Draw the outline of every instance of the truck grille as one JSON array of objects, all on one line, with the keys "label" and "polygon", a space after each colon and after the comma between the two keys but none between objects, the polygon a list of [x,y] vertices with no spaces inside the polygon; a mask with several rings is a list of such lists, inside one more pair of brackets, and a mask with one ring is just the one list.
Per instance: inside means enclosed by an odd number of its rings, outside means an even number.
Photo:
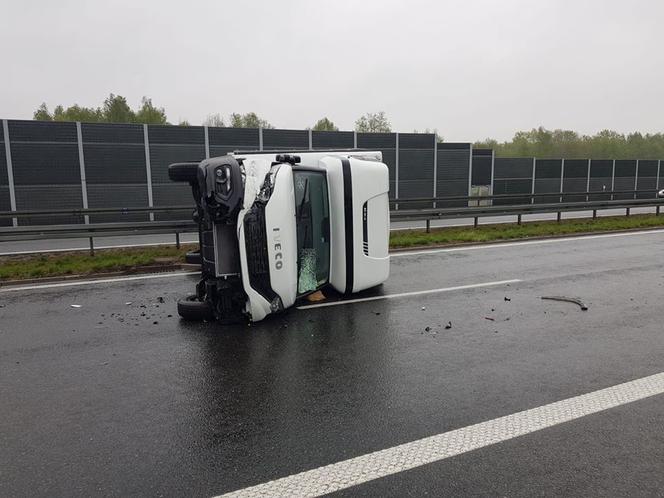
[{"label": "truck grille", "polygon": [[247,213],[244,218],[245,247],[247,258],[248,274],[251,287],[263,296],[269,303],[277,296],[271,287],[269,269],[269,258],[267,248],[267,240],[264,205],[256,203],[252,207]]}]

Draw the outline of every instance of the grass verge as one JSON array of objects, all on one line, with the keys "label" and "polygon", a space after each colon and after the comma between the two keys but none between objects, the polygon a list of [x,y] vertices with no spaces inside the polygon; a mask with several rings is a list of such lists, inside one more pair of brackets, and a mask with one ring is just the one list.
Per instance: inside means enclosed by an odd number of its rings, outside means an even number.
[{"label": "grass verge", "polygon": [[23,279],[73,275],[84,275],[124,271],[128,271],[143,266],[166,266],[184,262],[184,257],[187,251],[192,250],[193,245],[183,246],[179,249],[167,246],[161,246],[138,248],[98,250],[95,256],[80,252],[57,253],[0,257],[0,281],[6,280]]},{"label": "grass verge", "polygon": [[[422,230],[408,230],[392,232],[390,238],[390,248],[402,248],[484,242],[554,236],[633,229],[664,227],[664,216],[646,215],[633,215],[629,217],[604,217],[596,219],[571,219],[560,222],[552,221],[525,222],[521,225],[512,224],[501,224],[481,225],[477,228],[467,227],[449,227],[432,229],[429,234]],[[186,252],[196,247],[195,245],[183,245],[181,249],[167,246],[103,250],[98,250],[95,256],[80,252],[44,254],[0,257],[0,281],[74,275],[84,275],[132,270],[142,266],[172,265],[178,263],[183,263]]]},{"label": "grass verge", "polygon": [[468,227],[449,227],[432,229],[429,234],[422,230],[406,230],[391,233],[390,242],[390,248],[405,248],[417,246],[438,245],[465,243],[475,243],[536,237],[546,237],[595,232],[599,232],[660,227],[664,227],[664,216],[658,216],[654,215],[637,215],[627,216],[563,220],[559,223],[555,221],[524,222],[521,226],[515,223],[482,225],[476,228]]}]

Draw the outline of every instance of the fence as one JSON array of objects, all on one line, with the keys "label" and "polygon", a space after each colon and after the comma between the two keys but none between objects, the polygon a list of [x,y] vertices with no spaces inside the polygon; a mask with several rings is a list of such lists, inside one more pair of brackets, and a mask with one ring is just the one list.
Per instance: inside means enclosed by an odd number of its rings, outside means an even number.
[{"label": "fence", "polygon": [[[307,130],[217,128],[200,126],[184,127],[174,126],[2,120],[0,139],[0,211],[113,208],[163,207],[191,204],[189,186],[168,181],[167,168],[171,162],[196,161],[238,150],[360,148],[380,150],[390,173],[390,191],[392,199],[470,196],[475,185],[490,194],[553,194],[530,201],[541,202],[607,199],[606,191],[619,190],[655,191],[662,184],[661,160],[619,160],[496,158],[491,149],[473,149],[471,143],[437,143],[434,134],[394,133],[322,132]],[[41,225],[55,223],[92,223],[122,221],[173,220],[174,214],[166,211],[144,212],[99,212],[69,219],[43,214],[23,218],[0,219],[0,226]],[[462,207],[468,201],[447,199],[436,202],[436,207]],[[493,201],[500,203],[514,202],[505,198]],[[427,207],[425,203],[410,207]]]}]

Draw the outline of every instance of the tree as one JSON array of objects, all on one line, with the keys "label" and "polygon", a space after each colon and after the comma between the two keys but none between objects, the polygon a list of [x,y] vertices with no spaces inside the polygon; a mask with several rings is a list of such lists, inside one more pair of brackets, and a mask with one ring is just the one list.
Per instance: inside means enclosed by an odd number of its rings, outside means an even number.
[{"label": "tree", "polygon": [[152,124],[167,124],[167,117],[164,108],[158,108],[153,105],[151,99],[144,96],[142,99],[142,107],[136,112],[134,120],[139,123]]},{"label": "tree", "polygon": [[102,110],[106,122],[113,123],[132,123],[136,121],[136,114],[132,111],[127,102],[126,98],[119,95],[115,95],[111,93],[108,98],[104,101]]},{"label": "tree", "polygon": [[664,134],[660,133],[650,134],[644,134],[636,132],[625,135],[612,130],[603,130],[593,135],[582,135],[572,130],[550,130],[541,127],[528,131],[517,131],[511,140],[500,143],[495,140],[489,138],[475,144],[478,147],[493,148],[498,156],[507,157],[518,157],[602,159],[659,159],[664,158]]},{"label": "tree", "polygon": [[218,113],[213,114],[209,114],[206,118],[203,123],[204,126],[215,127],[225,127],[225,123],[223,117]]},{"label": "tree", "polygon": [[318,120],[316,124],[313,126],[312,130],[317,131],[339,131],[339,128],[330,120],[326,117],[325,117]]},{"label": "tree", "polygon": [[189,122],[190,121],[185,120],[181,120],[178,124],[178,126],[191,126]]},{"label": "tree", "polygon": [[255,112],[250,112],[243,115],[238,113],[231,114],[230,121],[230,126],[236,128],[264,128],[269,129],[274,127],[270,123],[263,119],[258,116]]},{"label": "tree", "polygon": [[45,102],[44,101],[34,113],[33,116],[33,120],[44,121],[52,121],[53,119],[52,115],[51,115]]},{"label": "tree", "polygon": [[391,132],[391,126],[383,111],[375,113],[367,113],[359,118],[355,123],[355,130],[359,132],[368,132],[372,133],[383,132]]},{"label": "tree", "polygon": [[88,108],[77,105],[79,104],[75,104],[65,109],[60,105],[54,109],[53,118],[54,121],[70,121],[93,122],[99,122],[104,120],[101,110],[98,108]]},{"label": "tree", "polygon": [[164,108],[155,107],[149,97],[142,97],[141,106],[138,111],[134,111],[129,107],[126,98],[118,95],[111,94],[104,100],[102,108],[85,107],[75,104],[66,108],[61,105],[56,106],[52,114],[48,110],[46,103],[42,103],[33,115],[33,119],[45,121],[70,121],[91,122],[124,123],[168,124]]}]

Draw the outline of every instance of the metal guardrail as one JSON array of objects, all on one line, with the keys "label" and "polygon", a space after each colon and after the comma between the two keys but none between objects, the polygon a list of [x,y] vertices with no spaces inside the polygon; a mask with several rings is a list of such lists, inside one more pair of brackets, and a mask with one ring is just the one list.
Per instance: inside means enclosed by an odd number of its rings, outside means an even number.
[{"label": "metal guardrail", "polygon": [[[474,218],[474,227],[478,226],[480,217],[517,215],[517,223],[521,224],[523,215],[549,213],[557,213],[557,221],[561,220],[562,212],[579,211],[592,211],[595,219],[599,210],[614,209],[624,209],[628,217],[633,207],[656,207],[656,214],[660,214],[660,208],[664,203],[664,198],[657,198],[657,192],[650,190],[632,191],[577,192],[530,194],[514,194],[487,196],[463,196],[398,199],[389,200],[391,205],[401,207],[390,211],[391,221],[425,221],[428,232],[432,220]],[[90,254],[94,254],[94,236],[124,236],[154,234],[175,234],[176,246],[180,247],[180,234],[198,232],[198,226],[190,218],[181,220],[65,224],[59,225],[20,226],[0,228],[0,241],[17,241],[64,238],[89,238]],[[167,207],[101,208],[65,210],[44,210],[0,211],[0,219],[25,218],[37,216],[74,216],[83,219],[88,215],[101,214],[157,213],[184,212],[189,218],[194,206],[173,206]],[[519,204],[443,207],[432,207],[446,202],[460,202],[469,203],[475,201],[493,202],[499,200],[526,200]],[[607,199],[570,202],[564,202],[565,197],[592,199],[600,195]],[[431,207],[411,209],[402,207],[414,203],[428,203]],[[559,202],[537,202],[539,199],[559,198]],[[625,196],[633,198],[616,200],[615,196]],[[638,198],[645,195],[652,198]]]}]

